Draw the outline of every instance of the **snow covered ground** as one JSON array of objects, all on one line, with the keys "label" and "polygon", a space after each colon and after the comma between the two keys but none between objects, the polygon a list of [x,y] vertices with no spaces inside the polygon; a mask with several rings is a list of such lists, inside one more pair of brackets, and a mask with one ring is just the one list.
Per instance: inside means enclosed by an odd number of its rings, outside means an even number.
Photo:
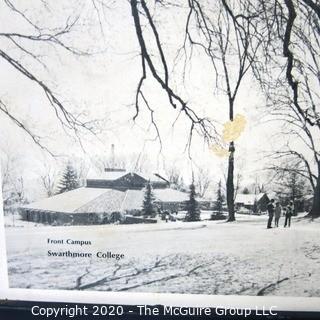
[{"label": "snow covered ground", "polygon": [[[238,215],[238,221],[228,224],[223,221],[179,222],[131,225],[74,226],[62,227],[39,226],[35,228],[34,224],[6,228],[6,237],[10,287],[25,288],[119,291],[218,294],[264,295],[320,297],[320,222],[294,217],[291,228],[283,228],[283,217],[280,228],[266,229],[267,216],[254,216]],[[48,250],[56,251],[91,252],[94,258],[48,257]],[[48,244],[48,239],[67,239],[91,241],[92,245]],[[125,254],[122,260],[96,258],[97,251]]]}]

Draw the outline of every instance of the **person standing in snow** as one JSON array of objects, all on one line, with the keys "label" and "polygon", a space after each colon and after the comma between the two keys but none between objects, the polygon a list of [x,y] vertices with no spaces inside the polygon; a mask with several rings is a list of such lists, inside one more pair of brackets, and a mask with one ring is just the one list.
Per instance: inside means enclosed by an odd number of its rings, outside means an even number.
[{"label": "person standing in snow", "polygon": [[279,225],[279,218],[280,220],[282,210],[279,202],[276,202],[275,211],[275,227],[278,227]]},{"label": "person standing in snow", "polygon": [[272,200],[268,203],[267,208],[268,214],[269,216],[268,221],[267,228],[272,228],[272,222],[274,214],[274,199],[270,199]]},{"label": "person standing in snow", "polygon": [[290,202],[286,209],[285,218],[285,222],[284,227],[288,226],[289,228],[291,225],[291,218],[293,214],[294,208],[293,203],[291,200]]}]

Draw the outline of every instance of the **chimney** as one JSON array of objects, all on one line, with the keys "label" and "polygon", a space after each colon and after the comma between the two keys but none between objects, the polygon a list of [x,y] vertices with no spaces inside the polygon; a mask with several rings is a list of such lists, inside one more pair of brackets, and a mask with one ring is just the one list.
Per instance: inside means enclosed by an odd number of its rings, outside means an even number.
[{"label": "chimney", "polygon": [[115,162],[115,145],[113,144],[111,144],[111,152],[110,167],[104,168],[104,172],[123,172],[127,171],[125,169],[117,168],[116,169]]}]

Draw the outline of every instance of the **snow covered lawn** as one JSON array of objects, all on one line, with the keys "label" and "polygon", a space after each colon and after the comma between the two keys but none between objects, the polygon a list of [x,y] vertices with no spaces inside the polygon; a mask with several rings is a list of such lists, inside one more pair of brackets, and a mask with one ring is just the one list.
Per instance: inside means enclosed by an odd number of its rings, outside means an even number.
[{"label": "snow covered lawn", "polygon": [[[281,228],[266,229],[267,216],[254,216],[238,215],[238,221],[231,223],[220,221],[204,221],[191,223],[177,222],[137,225],[70,226],[66,227],[30,226],[6,228],[6,236],[10,287],[18,288],[35,288],[127,291],[179,293],[264,295],[299,296],[320,296],[320,222],[293,217],[292,228]],[[92,252],[92,258],[48,257],[48,250],[61,251]],[[54,240],[67,239],[91,241],[91,245],[48,244],[48,238]],[[110,259],[100,259],[95,256],[97,251],[124,254],[124,258],[120,260]]]}]

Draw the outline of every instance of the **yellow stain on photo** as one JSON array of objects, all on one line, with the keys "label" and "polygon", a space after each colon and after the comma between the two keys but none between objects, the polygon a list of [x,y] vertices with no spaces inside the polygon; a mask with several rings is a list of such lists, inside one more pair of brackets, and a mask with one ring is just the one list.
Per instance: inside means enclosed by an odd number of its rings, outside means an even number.
[{"label": "yellow stain on photo", "polygon": [[222,138],[224,142],[229,142],[234,141],[239,138],[241,134],[244,131],[247,121],[244,115],[237,114],[234,119],[233,121],[229,121],[224,124]]},{"label": "yellow stain on photo", "polygon": [[221,157],[228,157],[229,155],[229,153],[228,149],[225,148],[217,144],[213,145],[212,145],[209,147],[210,149],[216,156]]}]

